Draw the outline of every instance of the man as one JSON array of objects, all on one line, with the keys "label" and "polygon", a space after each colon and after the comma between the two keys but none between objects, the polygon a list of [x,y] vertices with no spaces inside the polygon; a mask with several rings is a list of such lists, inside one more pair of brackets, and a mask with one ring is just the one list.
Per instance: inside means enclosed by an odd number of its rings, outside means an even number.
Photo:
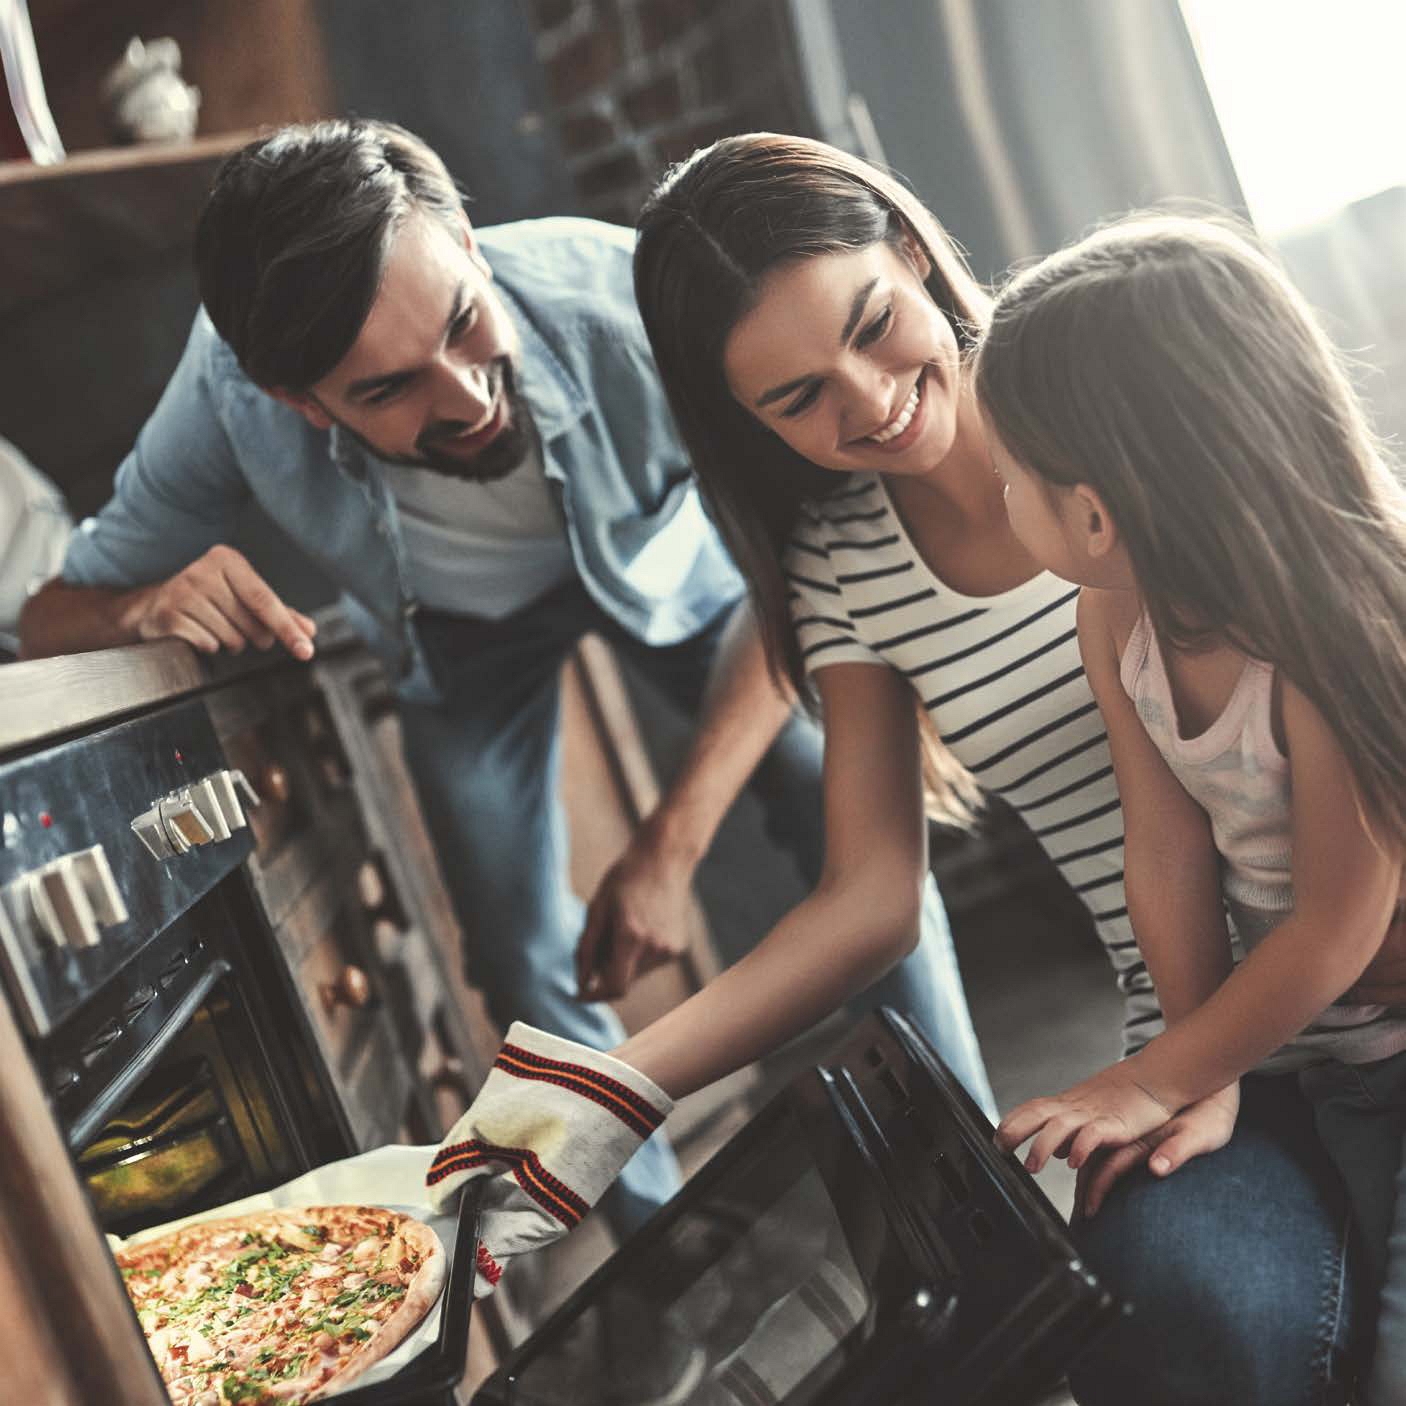
[{"label": "man", "polygon": [[[682,951],[688,882],[720,819],[764,753],[758,784],[773,829],[813,880],[820,871],[817,732],[791,713],[767,675],[737,576],[700,504],[632,303],[630,233],[584,220],[540,220],[474,232],[442,162],[416,138],[388,124],[338,121],[285,129],[234,154],[221,170],[196,233],[201,310],[174,378],[118,474],[114,499],[76,534],[61,575],[28,604],[21,639],[31,656],[174,635],[207,652],[280,643],[303,660],[314,652],[314,622],[282,601],[221,537],[251,494],[342,590],[348,612],[397,678],[407,756],[471,950],[467,969],[504,1027],[514,1018],[602,1049],[620,1042],[619,1022],[600,999],[620,995],[640,972]],[[704,720],[681,775],[597,896],[588,925],[567,880],[566,834],[557,792],[558,668],[584,631],[598,630]],[[934,890],[927,905],[927,937],[886,995],[930,1027],[978,1095],[989,1097]],[[619,1230],[628,1230],[673,1191],[678,1170],[657,1136],[634,1160],[605,1206]]]}]

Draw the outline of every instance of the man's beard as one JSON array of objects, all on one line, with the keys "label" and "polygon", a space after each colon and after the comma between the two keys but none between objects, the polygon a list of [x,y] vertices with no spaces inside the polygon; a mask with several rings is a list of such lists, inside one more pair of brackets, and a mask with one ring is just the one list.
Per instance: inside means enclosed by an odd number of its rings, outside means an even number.
[{"label": "man's beard", "polygon": [[417,438],[414,455],[397,455],[387,451],[340,421],[341,427],[368,451],[387,462],[424,469],[468,482],[491,482],[504,478],[522,463],[538,443],[537,431],[529,407],[516,386],[514,368],[506,355],[493,363],[489,378],[495,406],[500,389],[507,411],[506,423],[496,437],[471,457],[461,457],[435,447],[468,428],[468,421],[439,421],[425,428]]}]

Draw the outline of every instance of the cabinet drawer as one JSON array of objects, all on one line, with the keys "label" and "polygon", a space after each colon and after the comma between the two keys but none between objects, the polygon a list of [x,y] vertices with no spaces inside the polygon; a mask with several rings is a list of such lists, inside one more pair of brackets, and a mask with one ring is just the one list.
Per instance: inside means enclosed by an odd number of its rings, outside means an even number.
[{"label": "cabinet drawer", "polygon": [[296,986],[323,1054],[338,1099],[359,1147],[369,1149],[395,1139],[414,1076],[397,1043],[375,967],[368,964],[348,930],[349,911],[345,909],[331,929],[309,946],[296,969]]}]

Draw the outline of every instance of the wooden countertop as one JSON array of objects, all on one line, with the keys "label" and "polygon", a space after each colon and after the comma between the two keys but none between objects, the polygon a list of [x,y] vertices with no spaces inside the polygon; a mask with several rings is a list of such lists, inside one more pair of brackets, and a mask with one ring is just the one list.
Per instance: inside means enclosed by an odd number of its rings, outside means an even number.
[{"label": "wooden countertop", "polygon": [[171,640],[9,664],[0,669],[0,752],[26,747],[45,738],[83,728],[205,688],[227,675],[183,642]]},{"label": "wooden countertop", "polygon": [[[182,696],[283,667],[301,667],[278,647],[265,653],[251,648],[240,655],[203,656],[182,641],[168,640],[0,665],[0,755],[129,713],[141,711]],[[345,650],[358,642],[336,606],[316,612],[318,657]]]}]

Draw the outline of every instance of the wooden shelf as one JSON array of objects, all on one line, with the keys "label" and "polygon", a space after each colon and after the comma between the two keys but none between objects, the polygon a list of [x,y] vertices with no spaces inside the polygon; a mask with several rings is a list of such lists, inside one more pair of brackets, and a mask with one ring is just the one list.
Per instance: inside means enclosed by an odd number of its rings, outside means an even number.
[{"label": "wooden shelf", "polygon": [[45,165],[19,160],[0,162],[0,190],[10,186],[36,182],[84,178],[105,173],[144,168],[156,169],[184,164],[206,162],[213,156],[219,158],[243,145],[258,134],[250,129],[238,132],[199,137],[187,142],[142,144],[80,151],[71,154],[63,161]]},{"label": "wooden shelf", "polygon": [[194,224],[219,162],[253,137],[247,130],[184,143],[109,149],[76,154],[64,162],[42,167],[23,162],[0,163],[0,265],[8,273],[0,290],[0,313],[57,297],[78,282],[90,281],[103,272],[152,264],[169,257],[188,262]]}]

